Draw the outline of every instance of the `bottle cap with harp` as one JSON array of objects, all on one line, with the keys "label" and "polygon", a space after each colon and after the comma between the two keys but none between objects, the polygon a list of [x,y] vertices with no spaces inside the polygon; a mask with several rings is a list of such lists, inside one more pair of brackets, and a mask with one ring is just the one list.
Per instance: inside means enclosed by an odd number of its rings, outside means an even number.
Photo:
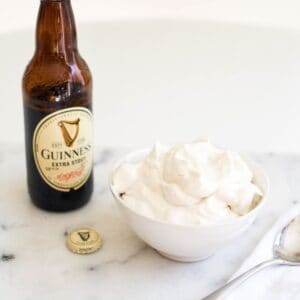
[{"label": "bottle cap with harp", "polygon": [[93,228],[79,228],[81,229],[76,229],[74,230],[68,235],[67,240],[67,246],[70,251],[74,253],[81,254],[89,254],[93,253],[97,251],[101,248],[102,244],[102,240],[98,232]]}]

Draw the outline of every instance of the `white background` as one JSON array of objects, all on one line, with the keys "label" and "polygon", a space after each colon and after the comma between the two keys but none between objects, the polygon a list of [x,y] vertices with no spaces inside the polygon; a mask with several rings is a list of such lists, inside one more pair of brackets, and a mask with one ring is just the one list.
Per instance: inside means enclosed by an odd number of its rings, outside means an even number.
[{"label": "white background", "polygon": [[[76,18],[81,52],[89,64],[94,76],[95,127],[96,143],[102,145],[138,147],[152,143],[157,139],[167,142],[191,140],[204,135],[209,136],[217,143],[238,150],[300,152],[300,1],[256,0],[248,1],[226,0],[193,1],[189,0],[158,1],[132,0],[128,1],[114,0],[72,0]],[[39,0],[22,0],[8,1],[0,0],[0,106],[1,143],[23,143],[23,126],[21,84],[22,73],[33,52],[34,44],[34,28]]]}]

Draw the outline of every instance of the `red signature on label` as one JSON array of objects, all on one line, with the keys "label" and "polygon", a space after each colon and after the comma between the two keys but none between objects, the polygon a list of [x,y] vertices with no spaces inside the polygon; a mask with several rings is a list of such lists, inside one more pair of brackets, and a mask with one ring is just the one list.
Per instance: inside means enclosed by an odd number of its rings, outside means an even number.
[{"label": "red signature on label", "polygon": [[76,170],[74,170],[69,172],[63,173],[59,173],[61,174],[57,175],[57,180],[61,181],[62,182],[67,182],[72,179],[79,177],[83,174],[84,168],[83,164],[81,167]]}]

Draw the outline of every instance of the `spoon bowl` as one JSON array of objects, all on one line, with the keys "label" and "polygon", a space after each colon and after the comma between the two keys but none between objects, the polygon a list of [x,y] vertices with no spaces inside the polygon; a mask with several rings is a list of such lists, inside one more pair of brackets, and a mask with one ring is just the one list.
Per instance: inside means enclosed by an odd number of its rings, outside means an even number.
[{"label": "spoon bowl", "polygon": [[[273,248],[273,252],[274,258],[279,258],[283,260],[288,264],[295,264],[299,263],[300,265],[300,243],[295,252],[287,249],[287,239],[291,233],[291,228],[296,224],[294,223],[299,223],[299,227],[300,225],[300,215],[299,215],[295,217],[287,224],[287,225],[283,227],[277,235],[274,241]],[[300,231],[300,226],[299,229]]]}]

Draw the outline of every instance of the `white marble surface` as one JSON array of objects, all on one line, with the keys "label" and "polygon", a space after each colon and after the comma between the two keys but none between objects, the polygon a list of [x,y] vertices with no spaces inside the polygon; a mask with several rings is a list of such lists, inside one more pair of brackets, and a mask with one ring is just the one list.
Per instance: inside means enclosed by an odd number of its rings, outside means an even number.
[{"label": "white marble surface", "polygon": [[[188,300],[199,299],[226,281],[238,268],[279,214],[300,199],[300,156],[284,155],[271,153],[267,154],[255,154],[251,155],[266,168],[271,180],[271,194],[264,211],[245,235],[212,257],[203,262],[183,264],[170,261],[162,257],[139,240],[126,224],[119,212],[107,188],[107,177],[111,162],[126,151],[106,149],[96,151],[95,164],[95,177],[96,181],[95,192],[91,203],[81,210],[66,214],[46,213],[32,206],[26,191],[24,154],[22,146],[14,146],[2,145],[0,155],[1,186],[0,191],[0,283],[1,299],[18,300],[62,299],[85,300],[102,299],[106,300],[115,299],[184,299]],[[94,226],[101,232],[104,240],[103,248],[98,253],[88,256],[80,256],[70,253],[65,246],[65,236],[70,229],[83,225]]]}]

